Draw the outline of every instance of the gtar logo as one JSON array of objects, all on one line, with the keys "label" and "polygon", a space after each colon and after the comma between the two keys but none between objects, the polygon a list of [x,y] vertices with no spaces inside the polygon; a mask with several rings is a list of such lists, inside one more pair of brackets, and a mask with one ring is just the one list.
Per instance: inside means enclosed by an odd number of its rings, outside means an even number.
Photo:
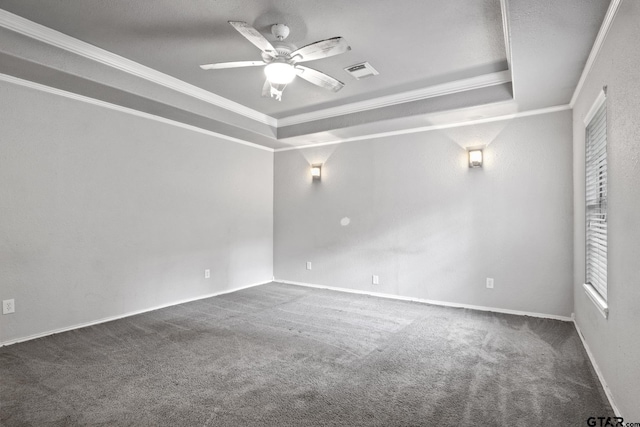
[{"label": "gtar logo", "polygon": [[590,417],[587,421],[587,425],[591,427],[623,427],[623,421],[624,421],[622,417]]}]

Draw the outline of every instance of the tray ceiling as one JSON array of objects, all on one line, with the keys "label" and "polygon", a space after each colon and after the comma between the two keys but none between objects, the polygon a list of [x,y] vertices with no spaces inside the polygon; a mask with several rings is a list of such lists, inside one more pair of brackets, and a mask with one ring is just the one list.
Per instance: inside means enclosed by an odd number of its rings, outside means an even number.
[{"label": "tray ceiling", "polygon": [[[193,114],[198,126],[213,129],[223,123],[246,133],[234,135],[264,145],[278,147],[278,143],[262,142],[290,137],[301,143],[330,139],[332,134],[349,135],[348,128],[364,129],[368,123],[377,129],[385,128],[380,123],[425,124],[419,117],[460,109],[459,119],[486,117],[486,111],[502,114],[565,105],[569,102],[609,5],[609,0],[566,0],[562,2],[532,2],[528,0],[422,0],[361,2],[292,0],[210,0],[134,2],[127,0],[71,0],[44,2],[37,0],[0,0],[0,9],[84,43],[135,62],[194,87],[182,93],[213,104],[260,123],[250,126],[199,105],[193,108],[173,95],[153,95],[154,90],[99,70],[56,52],[48,52],[46,61],[33,58],[17,37],[3,37],[8,46],[0,47],[4,59],[0,72],[67,90],[73,85],[68,74],[76,73],[87,96],[141,109],[165,117],[180,117],[180,108]],[[281,102],[260,96],[264,76],[262,67],[207,71],[201,70],[198,64],[261,59],[259,51],[228,24],[229,19],[246,21],[273,42],[270,25],[284,22],[292,30],[286,41],[298,47],[335,36],[343,36],[353,49],[345,54],[305,63],[346,83],[345,88],[336,94],[297,79],[286,88]],[[380,75],[357,81],[343,68],[367,60],[379,71]],[[27,70],[32,61],[43,67],[37,74]],[[219,123],[202,124],[214,112]],[[126,92],[142,98],[124,100]],[[17,31],[6,24],[1,31]],[[485,108],[498,103],[505,108]],[[112,87],[121,92],[105,94]],[[85,60],[96,60],[80,53]]]}]

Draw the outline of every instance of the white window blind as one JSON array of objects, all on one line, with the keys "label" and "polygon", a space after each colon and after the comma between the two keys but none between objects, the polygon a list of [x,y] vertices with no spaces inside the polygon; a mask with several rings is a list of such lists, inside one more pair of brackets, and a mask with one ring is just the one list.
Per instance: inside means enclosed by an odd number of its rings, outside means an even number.
[{"label": "white window blind", "polygon": [[586,282],[592,286],[606,302],[607,299],[607,137],[606,114],[606,102],[602,102],[589,122],[586,128]]}]

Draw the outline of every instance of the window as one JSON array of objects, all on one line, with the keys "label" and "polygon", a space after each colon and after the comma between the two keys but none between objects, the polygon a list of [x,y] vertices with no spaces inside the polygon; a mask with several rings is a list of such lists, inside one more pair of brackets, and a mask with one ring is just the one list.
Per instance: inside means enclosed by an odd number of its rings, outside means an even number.
[{"label": "window", "polygon": [[598,98],[587,116],[585,141],[586,149],[586,165],[585,170],[586,186],[585,190],[586,236],[586,281],[585,288],[587,293],[606,318],[608,313],[607,296],[607,130],[606,97],[604,91]]}]

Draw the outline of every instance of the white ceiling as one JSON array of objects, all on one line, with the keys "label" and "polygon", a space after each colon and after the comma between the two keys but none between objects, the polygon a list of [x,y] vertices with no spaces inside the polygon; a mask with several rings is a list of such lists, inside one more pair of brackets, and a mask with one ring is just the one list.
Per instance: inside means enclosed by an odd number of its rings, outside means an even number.
[{"label": "white ceiling", "polygon": [[[466,108],[511,100],[510,110],[522,111],[563,105],[569,102],[608,6],[609,0],[405,0],[401,1],[287,0],[276,1],[250,0],[133,1],[127,0],[63,0],[43,2],[39,0],[0,0],[1,9],[147,66],[293,126],[285,134],[295,136],[406,116],[429,114],[462,107]],[[312,67],[331,75],[347,84],[341,92],[333,93],[297,79],[285,89],[282,102],[259,96],[264,79],[262,68],[204,71],[197,66],[203,63],[260,59],[260,52],[228,24],[229,19],[249,22],[270,40],[274,40],[269,30],[273,23],[286,23],[292,31],[287,41],[299,46],[335,36],[343,36],[353,49],[345,54],[307,63]],[[368,60],[381,75],[357,81],[342,68]],[[442,86],[469,91],[468,102],[457,103],[432,95]],[[461,84],[470,81],[493,81],[497,75],[501,89],[478,91],[482,86]],[[332,117],[307,128],[298,124],[315,118]],[[350,104],[359,113],[359,117],[349,112]],[[21,57],[17,49],[6,54]],[[372,110],[369,118],[364,116],[363,110]]]}]

